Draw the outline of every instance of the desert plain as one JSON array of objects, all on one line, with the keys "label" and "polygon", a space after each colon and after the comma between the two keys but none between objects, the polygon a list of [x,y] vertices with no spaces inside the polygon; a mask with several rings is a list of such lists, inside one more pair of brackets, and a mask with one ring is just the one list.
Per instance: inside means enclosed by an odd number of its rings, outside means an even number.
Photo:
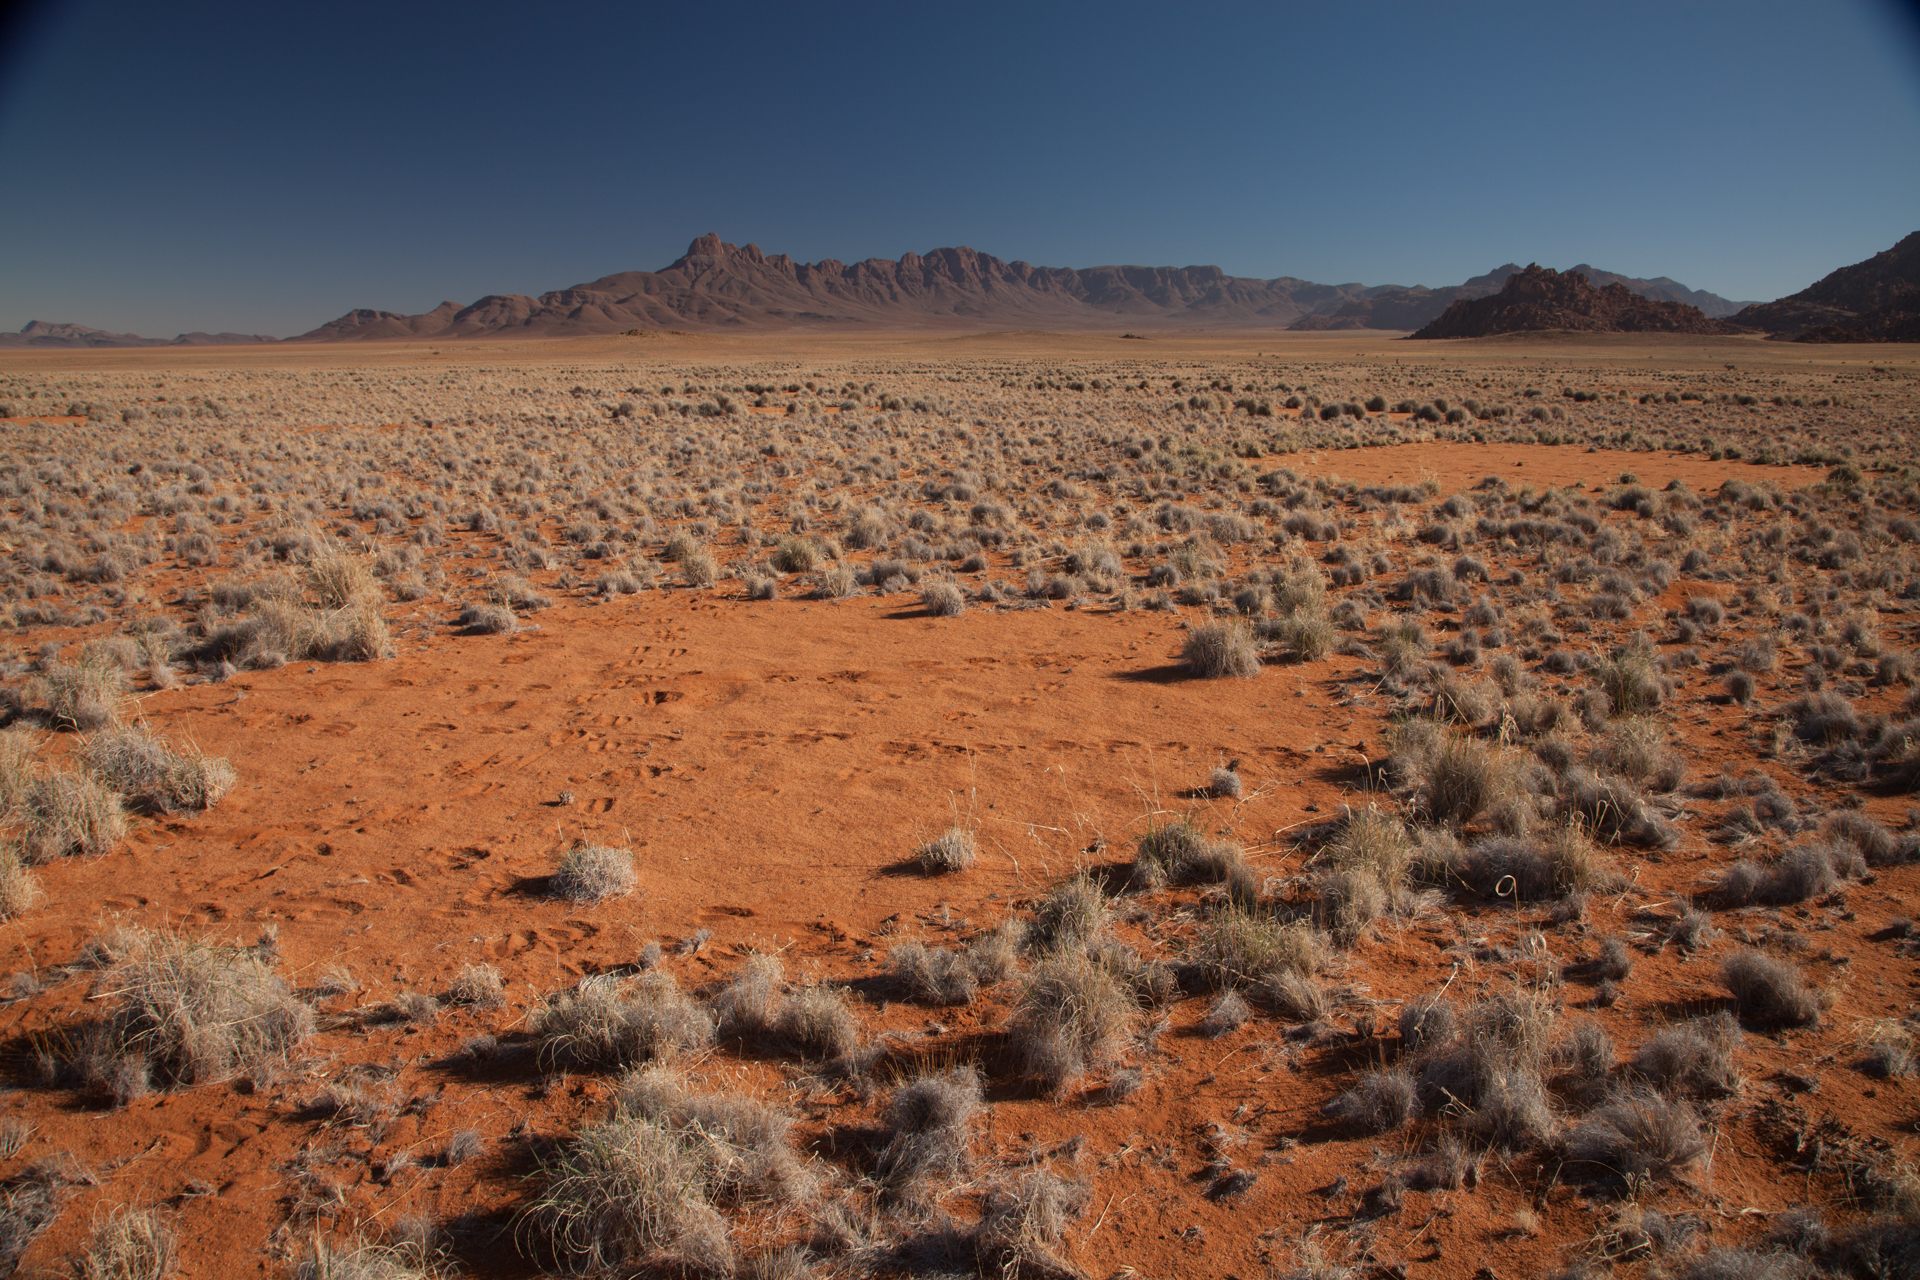
[{"label": "desert plain", "polygon": [[1151,1277],[1913,1276],[1920,1267],[1919,868],[1920,351],[1659,335],[1412,343],[1383,334],[790,332],[0,354],[0,1272],[94,1275],[159,1231],[187,1276],[932,1275]]}]

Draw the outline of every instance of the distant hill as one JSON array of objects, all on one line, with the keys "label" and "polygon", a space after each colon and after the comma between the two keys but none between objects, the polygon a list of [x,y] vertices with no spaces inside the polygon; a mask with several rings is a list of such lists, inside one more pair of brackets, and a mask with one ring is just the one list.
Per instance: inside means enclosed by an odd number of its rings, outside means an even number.
[{"label": "distant hill", "polygon": [[209,333],[198,331],[181,334],[171,339],[150,338],[128,333],[116,333],[73,323],[33,321],[28,322],[19,332],[10,334],[0,333],[0,348],[89,348],[194,345],[228,345],[275,342],[279,339],[268,336],[231,333]]},{"label": "distant hill", "polygon": [[1530,265],[1512,275],[1496,294],[1453,302],[1439,317],[1410,336],[1418,339],[1465,338],[1538,331],[1612,332],[1728,333],[1736,331],[1729,323],[1707,317],[1698,308],[1684,303],[1647,298],[1617,282],[1596,286],[1586,275]]},{"label": "distant hill", "polygon": [[[1457,285],[1438,288],[1383,286],[1367,290],[1364,296],[1331,309],[1306,315],[1289,327],[1298,330],[1355,329],[1417,330],[1435,320],[1455,302],[1495,295],[1522,268],[1510,262]],[[1619,284],[1636,294],[1653,300],[1686,303],[1715,318],[1731,315],[1745,305],[1705,291],[1694,290],[1668,277],[1645,279],[1626,276],[1581,264],[1570,269],[1598,285]]]},{"label": "distant hill", "polygon": [[1773,337],[1812,342],[1920,341],[1920,233],[1916,231],[1870,259],[1834,271],[1806,289],[1777,301],[1747,307],[1732,317],[1733,323],[1766,332]]}]

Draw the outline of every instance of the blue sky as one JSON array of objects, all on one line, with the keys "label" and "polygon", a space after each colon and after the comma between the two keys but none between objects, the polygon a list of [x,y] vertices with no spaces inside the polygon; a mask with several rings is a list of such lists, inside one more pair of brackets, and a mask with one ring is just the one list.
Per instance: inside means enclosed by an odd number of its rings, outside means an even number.
[{"label": "blue sky", "polygon": [[887,256],[954,243],[1047,265],[1214,263],[1237,275],[1446,284],[1512,259],[1666,276],[1734,298],[1774,298],[1920,229],[1920,34],[1893,0],[1395,4],[779,4],[749,5],[332,3],[139,5],[41,2],[0,34],[0,327],[50,318],[163,335],[193,328],[295,333],[358,305],[413,311],[490,292],[542,292],[619,270],[665,266],[704,230],[803,258]]}]

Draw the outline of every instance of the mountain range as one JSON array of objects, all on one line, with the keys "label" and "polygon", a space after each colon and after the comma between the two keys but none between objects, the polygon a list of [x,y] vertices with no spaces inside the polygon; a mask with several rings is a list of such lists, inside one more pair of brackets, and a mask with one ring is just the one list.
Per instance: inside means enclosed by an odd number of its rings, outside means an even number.
[{"label": "mountain range", "polygon": [[[1435,336],[1548,327],[1592,331],[1758,332],[1811,341],[1920,340],[1920,237],[1919,231],[1880,255],[1839,270],[1791,297],[1767,304],[1741,304],[1666,278],[1633,278],[1581,263],[1564,273],[1509,263],[1455,285],[1440,287],[1317,283],[1289,276],[1270,279],[1230,276],[1216,266],[1067,268],[1036,266],[960,247],[848,263],[832,259],[809,263],[703,234],[675,262],[657,271],[627,271],[538,295],[492,294],[465,305],[450,301],[422,314],[357,309],[288,341],[309,342],[591,335],[665,329],[740,329],[789,325],[1085,329],[1133,325],[1420,331]],[[260,335],[190,333],[164,340],[32,320],[18,334],[0,335],[0,347],[112,347],[271,342]]]},{"label": "mountain range", "polygon": [[[1414,329],[1434,319],[1456,300],[1492,295],[1521,268],[1511,263],[1447,288],[1317,283],[1293,277],[1266,279],[1230,276],[1216,266],[1056,268],[1005,260],[966,247],[937,249],[900,258],[806,263],[727,242],[712,233],[696,238],[681,257],[662,270],[623,272],[536,296],[491,294],[465,306],[450,301],[420,315],[357,309],[291,340],[307,342],[587,335],[651,329],[722,329],[792,325],[843,327],[869,325],[1097,328],[1119,323],[1281,327]],[[147,346],[225,341],[271,341],[250,335],[184,334],[169,340],[35,321],[16,335],[0,335],[0,347]],[[1653,298],[1695,301],[1724,315],[1743,305],[1689,289],[1668,278],[1641,280],[1583,267],[1579,268]]]}]

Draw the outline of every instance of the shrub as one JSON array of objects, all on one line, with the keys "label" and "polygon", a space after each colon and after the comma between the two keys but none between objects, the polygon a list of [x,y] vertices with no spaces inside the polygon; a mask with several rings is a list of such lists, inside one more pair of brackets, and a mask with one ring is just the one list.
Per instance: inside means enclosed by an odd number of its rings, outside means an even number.
[{"label": "shrub", "polygon": [[1203,678],[1233,677],[1251,677],[1259,673],[1260,661],[1252,634],[1244,622],[1233,620],[1199,625],[1191,631],[1183,645],[1181,656],[1183,664],[1192,675]]},{"label": "shrub", "polygon": [[624,896],[632,891],[637,879],[631,850],[589,845],[578,845],[563,854],[549,882],[550,892],[555,896],[577,903],[596,903],[615,896]]},{"label": "shrub", "polygon": [[1369,1070],[1357,1084],[1331,1101],[1326,1108],[1329,1113],[1370,1133],[1384,1133],[1400,1127],[1412,1119],[1419,1111],[1416,1085],[1411,1075],[1401,1068]]},{"label": "shrub", "polygon": [[1241,862],[1241,853],[1237,845],[1210,837],[1185,818],[1150,829],[1139,841],[1132,866],[1131,879],[1137,887],[1150,888],[1168,884],[1216,883],[1226,878],[1231,868]]},{"label": "shrub", "polygon": [[1663,1028],[1642,1044],[1630,1060],[1629,1070],[1664,1095],[1703,1098],[1730,1096],[1738,1089],[1738,1077],[1733,1057],[1739,1034],[1737,1025],[1730,1016],[1723,1014]]},{"label": "shrub", "polygon": [[963,871],[972,866],[977,856],[975,836],[970,830],[956,825],[919,847],[915,854],[915,862],[923,874],[931,875],[948,874]]},{"label": "shrub", "polygon": [[478,1009],[500,1008],[505,1002],[504,985],[499,971],[490,963],[463,966],[449,989],[447,998],[450,1003]]},{"label": "shrub", "polygon": [[1593,1181],[1630,1193],[1674,1175],[1704,1154],[1707,1148],[1692,1110],[1683,1102],[1670,1101],[1654,1093],[1627,1096],[1593,1111],[1569,1134],[1566,1147],[1568,1161]]},{"label": "shrub", "polygon": [[38,679],[49,717],[55,724],[87,732],[104,727],[117,719],[119,703],[126,693],[127,681],[122,667],[97,657],[77,664],[53,663]]},{"label": "shrub", "polygon": [[237,1073],[257,1073],[285,1060],[313,1029],[312,1013],[255,951],[207,944],[166,933],[135,932],[123,939],[124,953],[103,978],[97,996],[112,1001],[115,1008],[92,1046],[88,1072],[100,1084],[130,1068],[143,1079],[156,1076],[166,1085],[191,1086],[222,1079]]},{"label": "shrub", "polygon": [[594,1070],[623,1069],[707,1045],[715,1035],[713,1015],[683,993],[670,974],[655,969],[630,980],[613,975],[590,975],[571,989],[557,993],[529,1019],[529,1029],[538,1044],[538,1055],[544,1065]]},{"label": "shrub", "polygon": [[1260,988],[1277,974],[1309,979],[1320,967],[1325,950],[1317,933],[1305,923],[1285,923],[1261,911],[1230,905],[1218,911],[1204,924],[1194,942],[1191,955],[1192,962],[1214,987]]},{"label": "shrub", "polygon": [[1105,929],[1112,914],[1112,907],[1099,882],[1082,872],[1070,878],[1056,887],[1036,908],[1035,941],[1043,947],[1061,950],[1082,946],[1096,937]]},{"label": "shrub", "polygon": [[1650,712],[1659,706],[1665,694],[1651,652],[1631,647],[1602,660],[1595,666],[1595,675],[1614,715],[1638,715]]},{"label": "shrub", "polygon": [[791,1149],[786,1117],[742,1099],[691,1096],[668,1076],[645,1072],[625,1085],[613,1116],[582,1131],[542,1162],[535,1176],[540,1190],[516,1218],[516,1235],[531,1242],[567,1270],[628,1275],[656,1268],[676,1273],[728,1275],[734,1270],[734,1246],[721,1206],[804,1198],[809,1187]]},{"label": "shrub", "polygon": [[884,1113],[890,1135],[876,1162],[878,1179],[894,1198],[913,1198],[927,1178],[959,1176],[966,1168],[970,1130],[983,1105],[981,1079],[971,1067],[960,1067],[944,1073],[923,1075],[896,1089]]},{"label": "shrub", "polygon": [[227,759],[207,756],[193,749],[175,752],[143,726],[117,726],[90,735],[81,745],[78,758],[90,774],[144,810],[163,813],[200,812],[217,803],[232,788],[237,776]]},{"label": "shrub", "polygon": [[843,1058],[852,1053],[859,1041],[860,1025],[844,988],[822,984],[801,986],[788,995],[782,1003],[776,1025],[778,1034],[804,1056],[823,1059]]},{"label": "shrub", "polygon": [[458,619],[458,625],[469,634],[505,634],[517,631],[519,625],[517,616],[511,606],[503,602],[468,603],[462,610]]},{"label": "shrub", "polygon": [[1035,1170],[989,1191],[972,1239],[981,1274],[1013,1279],[1024,1276],[1072,1276],[1078,1272],[1060,1257],[1058,1252],[1068,1226],[1086,1210],[1091,1195],[1085,1183],[1066,1181],[1051,1173]]},{"label": "shrub", "polygon": [[122,1207],[94,1224],[86,1248],[74,1268],[78,1280],[162,1280],[172,1272],[176,1255],[176,1235],[168,1219],[158,1211]]},{"label": "shrub", "polygon": [[907,942],[894,947],[889,956],[890,974],[895,984],[910,998],[926,1004],[949,1006],[963,1006],[971,1003],[977,993],[980,978],[969,955],[945,948],[928,946],[917,942]]},{"label": "shrub", "polygon": [[1789,965],[1758,952],[1749,950],[1738,953],[1726,960],[1722,967],[1722,979],[1734,998],[1741,1020],[1749,1026],[1765,1030],[1811,1025],[1818,1020],[1821,1004],[1817,994],[1807,986],[1799,972]]},{"label": "shrub", "polygon": [[1114,1060],[1131,1025],[1135,1009],[1134,997],[1118,976],[1083,953],[1067,952],[1046,957],[1033,968],[1020,992],[1008,1031],[1010,1046],[1023,1072],[1057,1095],[1077,1076]]},{"label": "shrub", "polygon": [[0,839],[0,920],[10,919],[23,913],[39,900],[40,890],[37,881],[14,844]]},{"label": "shrub", "polygon": [[433,1280],[438,1273],[428,1249],[416,1244],[388,1244],[356,1240],[346,1244],[335,1244],[316,1238],[293,1271],[294,1280]]},{"label": "shrub", "polygon": [[1560,804],[1563,815],[1579,820],[1594,837],[1605,842],[1659,850],[1672,849],[1678,842],[1680,836],[1674,825],[1659,814],[1631,782],[1613,775],[1575,767],[1562,778]]},{"label": "shrub", "polygon": [[21,853],[27,863],[38,864],[69,856],[95,856],[106,853],[125,836],[128,825],[119,795],[89,776],[57,771],[35,778],[26,791],[20,826]]},{"label": "shrub", "polygon": [[947,579],[936,579],[926,583],[921,589],[921,603],[928,613],[937,617],[958,617],[966,611],[967,603],[965,594],[957,584]]}]

